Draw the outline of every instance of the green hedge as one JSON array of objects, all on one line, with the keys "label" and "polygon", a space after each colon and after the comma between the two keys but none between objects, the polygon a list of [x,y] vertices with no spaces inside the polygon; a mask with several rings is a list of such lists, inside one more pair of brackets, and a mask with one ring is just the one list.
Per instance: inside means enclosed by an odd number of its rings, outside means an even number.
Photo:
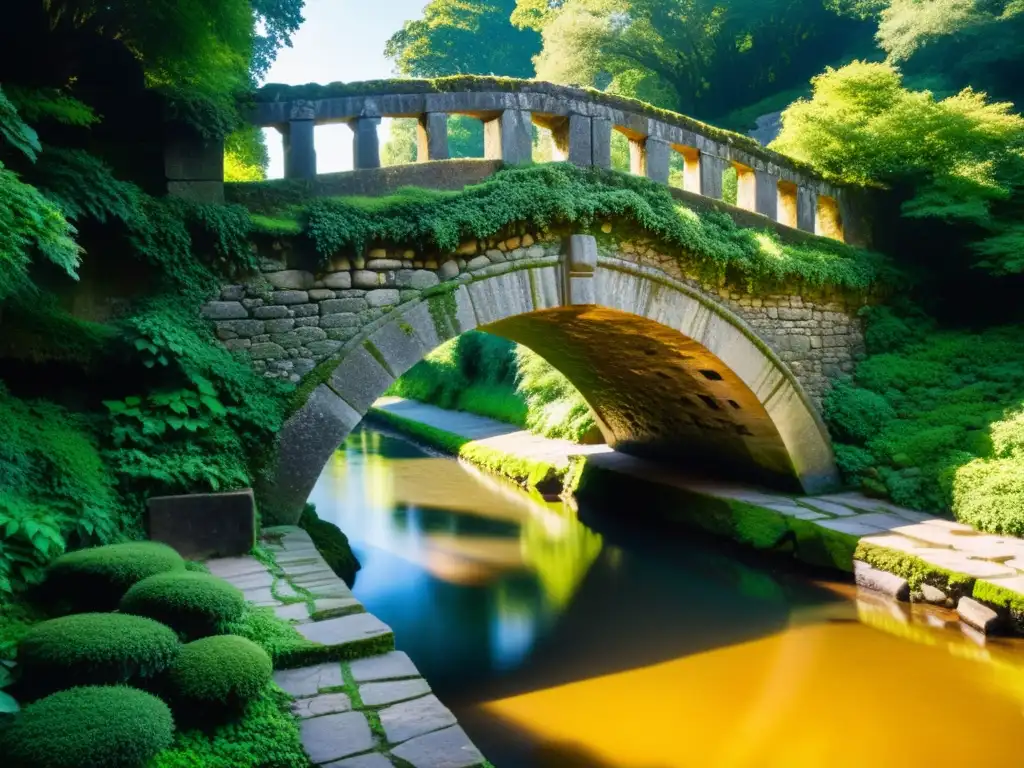
[{"label": "green hedge", "polygon": [[74,688],[54,694],[29,705],[0,736],[4,766],[14,768],[141,768],[172,743],[173,721],[167,705],[152,695],[134,688],[115,686],[90,686]]},{"label": "green hedge", "polygon": [[203,638],[185,645],[168,675],[169,694],[177,711],[191,719],[201,719],[209,717],[229,717],[239,712],[259,696],[271,679],[273,668],[270,656],[259,646],[246,638],[230,635]]},{"label": "green hedge", "polygon": [[176,571],[147,577],[130,588],[120,602],[120,610],[124,613],[148,617],[167,625],[188,639],[196,639],[220,633],[226,623],[237,620],[244,610],[245,602],[243,592],[227,582],[208,574],[187,571],[181,572]]},{"label": "green hedge", "polygon": [[151,681],[172,665],[181,650],[181,645],[175,633],[169,627],[147,618],[118,614],[87,614],[67,616],[43,622],[31,628],[23,637],[18,645],[17,656],[23,686],[36,696],[80,685],[129,683],[142,685]]},{"label": "green hedge", "polygon": [[49,599],[66,604],[75,612],[115,610],[128,589],[146,577],[170,571],[185,571],[184,560],[171,547],[155,542],[132,542],[80,550],[63,555],[52,562],[45,573],[44,593]]}]

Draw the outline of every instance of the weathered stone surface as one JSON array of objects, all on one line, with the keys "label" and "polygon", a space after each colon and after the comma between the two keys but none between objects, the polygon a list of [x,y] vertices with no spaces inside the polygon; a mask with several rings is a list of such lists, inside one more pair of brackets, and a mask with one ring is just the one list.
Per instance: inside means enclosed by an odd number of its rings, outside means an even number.
[{"label": "weathered stone surface", "polygon": [[343,760],[329,763],[324,765],[323,768],[393,768],[393,764],[389,759],[379,752],[367,753],[369,754],[360,755]]},{"label": "weathered stone surface", "polygon": [[360,613],[299,626],[295,628],[307,639],[313,642],[334,646],[341,645],[368,639],[384,637],[392,634],[392,629],[372,615],[367,613]]},{"label": "weathered stone surface", "polygon": [[933,586],[926,583],[922,583],[920,588],[924,601],[932,604],[945,605],[947,601],[947,596],[944,592]]},{"label": "weathered stone surface", "polygon": [[194,558],[222,557],[247,554],[255,543],[255,505],[252,489],[234,492],[151,497],[147,501],[147,532],[150,539],[168,544],[185,557]]},{"label": "weathered stone surface", "polygon": [[854,571],[855,581],[858,587],[875,591],[902,601],[909,601],[910,589],[907,580],[893,574],[878,570],[866,563],[859,561],[854,561]]},{"label": "weathered stone surface", "polygon": [[303,747],[312,761],[318,764],[329,762],[372,749],[374,745],[373,735],[364,715],[358,712],[333,714],[302,720],[300,726]]},{"label": "weathered stone surface", "polygon": [[352,285],[357,288],[368,289],[373,289],[379,287],[382,275],[376,272],[367,270],[357,270],[352,273]]},{"label": "weathered stone surface", "polygon": [[298,318],[313,316],[319,314],[319,303],[309,303],[290,307],[290,316]]},{"label": "weathered stone surface", "polygon": [[329,693],[306,698],[299,699],[292,704],[292,712],[301,719],[350,711],[353,707],[349,698],[345,693]]},{"label": "weathered stone surface", "polygon": [[350,272],[346,271],[342,272],[335,272],[325,275],[323,281],[325,286],[330,289],[350,289],[352,286],[352,276]]},{"label": "weathered stone surface", "polygon": [[364,704],[368,706],[375,706],[388,704],[418,697],[431,692],[430,687],[424,679],[418,678],[407,680],[369,683],[359,687],[360,696]]},{"label": "weathered stone surface", "polygon": [[363,311],[369,306],[365,298],[339,298],[325,301],[320,304],[320,312],[322,316],[339,313],[355,313]]},{"label": "weathered stone surface", "polygon": [[328,288],[315,288],[308,291],[308,294],[311,301],[321,301],[335,298],[335,291]]},{"label": "weathered stone surface", "polygon": [[255,574],[267,573],[267,567],[251,556],[239,556],[237,557],[223,557],[209,560],[206,564],[213,575],[233,582],[234,579]]},{"label": "weathered stone surface", "polygon": [[[320,323],[320,327],[324,329],[341,328],[354,328],[360,325],[359,320],[357,315],[353,313],[337,313],[322,315]],[[358,301],[362,302],[362,300],[347,300],[350,301]]]},{"label": "weathered stone surface", "polygon": [[394,748],[392,752],[395,756],[409,763],[414,768],[476,768],[484,763],[484,756],[472,743],[461,727],[454,726],[414,738]]},{"label": "weathered stone surface", "polygon": [[328,339],[310,342],[305,345],[309,352],[318,356],[331,354],[341,348],[343,342],[336,340]]},{"label": "weathered stone surface", "polygon": [[248,317],[248,312],[242,304],[238,301],[211,301],[201,307],[201,313],[204,318],[214,320],[220,320],[243,319]]},{"label": "weathered stone surface", "polygon": [[467,262],[467,269],[471,271],[483,268],[491,265],[491,260],[486,256],[477,256]]},{"label": "weathered stone surface", "polygon": [[389,742],[397,743],[456,724],[456,717],[433,695],[428,695],[421,698],[387,707],[379,712],[381,723]]},{"label": "weathered stone surface", "polygon": [[313,287],[315,279],[312,273],[301,270],[285,270],[266,274],[266,279],[275,289],[282,290],[307,290]]},{"label": "weathered stone surface", "polygon": [[362,414],[366,412],[375,400],[385,391],[394,379],[366,349],[360,346],[350,351],[331,376],[330,387],[358,412]]},{"label": "weathered stone surface", "polygon": [[290,621],[303,621],[309,618],[308,608],[305,603],[293,603],[280,606],[274,608],[275,615],[282,619]]},{"label": "weathered stone surface", "polygon": [[279,290],[272,293],[272,303],[279,305],[291,305],[307,303],[309,299],[307,291],[299,290]]},{"label": "weathered stone surface", "polygon": [[989,635],[997,628],[999,621],[998,614],[990,608],[968,597],[961,597],[957,605],[957,612],[963,622]]},{"label": "weathered stone surface", "polygon": [[398,304],[400,300],[400,296],[399,291],[392,289],[380,289],[369,291],[366,295],[366,302],[370,308],[384,307]]},{"label": "weathered stone surface", "polygon": [[269,320],[265,322],[265,332],[272,334],[277,334],[291,331],[295,326],[295,319],[291,318],[283,318],[281,319]]},{"label": "weathered stone surface", "polygon": [[253,310],[253,317],[260,319],[280,319],[287,318],[289,314],[288,308],[283,306],[272,305],[259,307]]},{"label": "weathered stone surface", "polygon": [[370,270],[396,270],[402,268],[403,265],[401,260],[385,258],[369,258],[366,264],[366,268]]},{"label": "weathered stone surface", "polygon": [[340,662],[328,662],[303,668],[275,671],[273,677],[276,684],[292,696],[298,698],[314,696],[324,689],[336,687],[343,685]]},{"label": "weathered stone surface", "polygon": [[353,597],[341,597],[337,598],[330,598],[318,599],[314,601],[313,617],[317,620],[347,615],[354,613],[362,612],[364,609],[361,603]]},{"label": "weathered stone surface", "polygon": [[300,327],[295,329],[295,333],[300,343],[307,346],[311,342],[323,341],[327,338],[326,333],[321,329],[317,327]]},{"label": "weathered stone surface", "polygon": [[460,270],[458,264],[455,260],[448,260],[441,264],[438,271],[440,280],[448,280],[458,276]]},{"label": "weathered stone surface", "polygon": [[245,286],[241,285],[230,285],[222,287],[220,299],[224,301],[241,301],[245,296]]},{"label": "weathered stone surface", "polygon": [[419,672],[406,653],[399,651],[393,651],[386,654],[360,659],[350,662],[349,668],[354,680],[358,683],[414,677],[419,677]]},{"label": "weathered stone surface", "polygon": [[216,324],[219,331],[224,330],[231,331],[239,337],[248,338],[259,335],[265,332],[265,325],[264,321],[255,319],[247,319],[243,320],[236,320],[220,321]]},{"label": "weathered stone surface", "polygon": [[396,280],[396,285],[400,288],[407,288],[417,290],[423,290],[438,284],[439,282],[438,276],[432,271],[419,269],[421,270],[402,270],[397,273]]}]

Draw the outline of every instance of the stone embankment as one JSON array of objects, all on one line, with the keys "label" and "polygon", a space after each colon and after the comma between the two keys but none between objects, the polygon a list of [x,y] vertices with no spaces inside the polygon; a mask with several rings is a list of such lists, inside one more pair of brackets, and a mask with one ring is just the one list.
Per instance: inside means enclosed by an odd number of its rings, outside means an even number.
[{"label": "stone embankment", "polygon": [[345,583],[332,572],[304,530],[292,526],[264,530],[264,546],[275,558],[273,569],[251,556],[210,560],[206,563],[211,572],[243,589],[246,599],[258,606],[271,607],[280,618],[290,621],[307,640],[335,648],[335,657],[347,659],[274,672],[275,683],[294,699],[293,711],[300,722],[302,744],[312,764],[329,768],[475,768],[488,765],[451,713],[434,694],[407,655],[395,650],[365,656],[364,648],[394,648],[392,629],[366,611]]},{"label": "stone embankment", "polygon": [[[480,416],[462,413],[455,414],[421,403],[391,399],[379,402],[373,410],[462,435],[472,446],[477,438],[492,451],[506,454],[511,463],[540,459],[564,467],[569,491],[591,504],[617,504],[628,499],[630,509],[670,518],[766,551],[784,552],[810,564],[852,572],[858,586],[904,602],[927,603],[956,609],[961,621],[982,633],[1024,632],[1024,539],[982,533],[966,525],[851,492],[809,496],[793,496],[761,488],[694,477],[604,447],[580,446],[562,441],[550,441]],[[392,425],[401,430],[402,420],[388,419]]]}]

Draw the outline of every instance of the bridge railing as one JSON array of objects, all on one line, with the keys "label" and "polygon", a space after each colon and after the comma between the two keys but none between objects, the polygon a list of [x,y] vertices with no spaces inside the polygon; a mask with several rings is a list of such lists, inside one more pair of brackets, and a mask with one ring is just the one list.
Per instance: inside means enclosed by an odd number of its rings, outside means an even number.
[{"label": "bridge railing", "polygon": [[[767,149],[750,138],[636,101],[591,90],[524,80],[466,77],[435,80],[399,80],[364,83],[294,86],[269,85],[260,90],[250,118],[253,125],[276,128],[283,137],[285,178],[310,179],[318,176],[314,132],[316,125],[345,123],[352,129],[353,167],[357,171],[381,168],[378,128],[383,117],[417,119],[419,163],[449,159],[448,116],[468,115],[484,122],[484,158],[509,164],[532,162],[534,124],[552,131],[554,157],[583,166],[612,167],[612,131],[621,133],[629,140],[631,172],[668,185],[673,152],[682,156],[682,189],[710,198],[722,200],[724,171],[735,167],[738,183],[737,206],[789,227],[858,244],[870,241],[860,189],[832,185],[802,164]],[[421,173],[416,183],[429,184]]]}]

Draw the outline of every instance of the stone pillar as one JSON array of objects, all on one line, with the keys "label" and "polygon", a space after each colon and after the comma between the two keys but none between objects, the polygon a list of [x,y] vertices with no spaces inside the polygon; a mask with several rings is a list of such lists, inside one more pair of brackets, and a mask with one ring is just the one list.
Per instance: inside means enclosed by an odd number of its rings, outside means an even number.
[{"label": "stone pillar", "polygon": [[799,186],[797,192],[797,226],[800,230],[813,233],[816,231],[817,213],[817,196],[816,191],[806,186]]},{"label": "stone pillar", "polygon": [[610,119],[599,117],[591,118],[592,137],[591,141],[592,161],[593,166],[607,169],[611,168],[611,143],[612,123]]},{"label": "stone pillar", "polygon": [[313,178],[317,175],[314,136],[315,121],[311,119],[290,120],[284,134],[284,162],[285,178]]},{"label": "stone pillar", "polygon": [[433,160],[445,160],[450,158],[448,138],[448,117],[446,113],[431,112],[424,114],[419,117],[417,130],[418,144],[417,162],[423,162]]},{"label": "stone pillar", "polygon": [[380,117],[360,117],[349,123],[353,131],[353,167],[355,170],[380,168],[380,155],[377,128],[381,121]]},{"label": "stone pillar", "polygon": [[720,200],[722,199],[722,178],[725,167],[726,161],[719,157],[702,152],[699,155],[700,177],[700,195]]},{"label": "stone pillar", "polygon": [[596,304],[596,289],[594,277],[597,266],[597,248],[596,239],[589,235],[572,235],[569,240],[567,251],[563,256],[563,270],[565,294],[563,305]]},{"label": "stone pillar", "polygon": [[514,165],[532,162],[532,123],[530,111],[509,109],[484,122],[485,144],[485,159],[501,159],[505,164]]},{"label": "stone pillar", "polygon": [[223,141],[211,141],[204,138],[191,126],[168,122],[164,140],[164,171],[169,195],[202,202],[224,203],[224,185],[223,181],[224,149]]},{"label": "stone pillar", "polygon": [[778,179],[766,171],[756,170],[755,175],[756,192],[755,197],[755,208],[756,212],[766,216],[774,221],[778,219]]},{"label": "stone pillar", "polygon": [[671,149],[668,143],[658,138],[650,136],[639,140],[630,139],[630,151],[631,173],[644,176],[660,183],[667,184],[669,175],[669,153]]},{"label": "stone pillar", "polygon": [[552,131],[556,159],[563,161],[567,161],[582,167],[593,165],[592,125],[591,118],[583,115],[571,114]]}]

